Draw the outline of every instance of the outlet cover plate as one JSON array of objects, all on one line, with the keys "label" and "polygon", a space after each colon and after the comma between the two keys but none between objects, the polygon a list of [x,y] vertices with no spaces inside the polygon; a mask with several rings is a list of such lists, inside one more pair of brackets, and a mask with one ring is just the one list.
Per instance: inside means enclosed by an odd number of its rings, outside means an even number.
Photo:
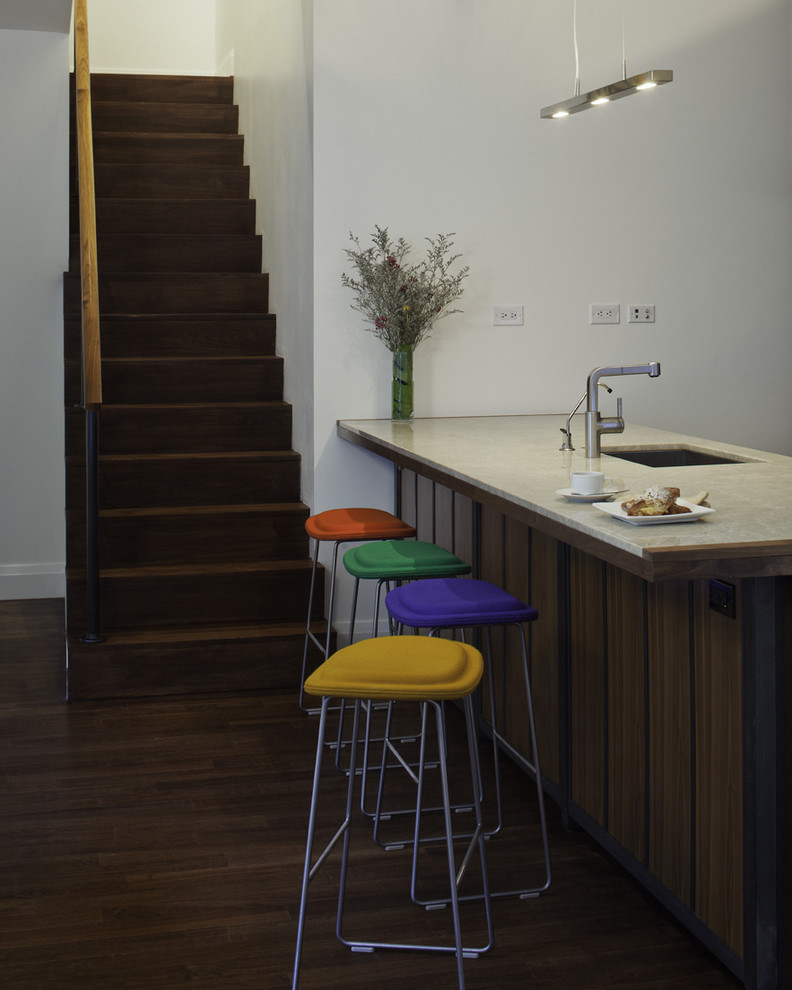
[{"label": "outlet cover plate", "polygon": [[655,305],[631,305],[629,308],[629,323],[655,323]]},{"label": "outlet cover plate", "polygon": [[591,304],[590,309],[590,325],[613,324],[620,324],[620,304]]},{"label": "outlet cover plate", "polygon": [[493,326],[510,325],[524,325],[524,307],[521,305],[513,305],[511,306],[495,306],[493,310]]}]

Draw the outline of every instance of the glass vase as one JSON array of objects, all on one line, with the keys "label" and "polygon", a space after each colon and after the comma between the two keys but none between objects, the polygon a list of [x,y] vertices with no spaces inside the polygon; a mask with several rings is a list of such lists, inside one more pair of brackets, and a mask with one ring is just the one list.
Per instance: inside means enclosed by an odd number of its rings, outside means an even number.
[{"label": "glass vase", "polygon": [[394,421],[412,419],[414,410],[413,401],[413,346],[406,345],[396,348],[392,353],[392,417]]}]

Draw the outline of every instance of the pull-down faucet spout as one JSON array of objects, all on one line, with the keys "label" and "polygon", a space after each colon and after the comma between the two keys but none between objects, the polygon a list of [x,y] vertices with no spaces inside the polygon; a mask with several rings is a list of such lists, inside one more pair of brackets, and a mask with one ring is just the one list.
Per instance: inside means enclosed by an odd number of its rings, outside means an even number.
[{"label": "pull-down faucet spout", "polygon": [[586,431],[586,454],[588,458],[599,457],[601,453],[601,433],[621,433],[624,429],[624,421],[622,417],[622,398],[617,399],[617,417],[603,418],[599,412],[597,387],[600,377],[606,377],[637,374],[646,374],[650,377],[658,377],[661,372],[660,363],[655,361],[643,365],[612,367],[600,367],[593,370],[587,378],[587,409],[585,417]]}]

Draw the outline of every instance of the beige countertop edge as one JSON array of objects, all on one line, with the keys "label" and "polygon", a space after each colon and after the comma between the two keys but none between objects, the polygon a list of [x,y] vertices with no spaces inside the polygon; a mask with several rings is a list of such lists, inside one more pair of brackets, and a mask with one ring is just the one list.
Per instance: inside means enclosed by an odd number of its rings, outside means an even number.
[{"label": "beige countertop edge", "polygon": [[[398,424],[388,420],[339,420],[338,436],[402,463],[424,468],[438,480],[454,481],[471,495],[480,492],[484,500],[545,521],[548,532],[646,578],[704,574],[792,574],[792,457],[628,423],[624,433],[603,438],[603,455],[595,464],[585,458],[582,417],[573,419],[572,436],[578,449],[572,453],[559,451],[564,415],[426,418]],[[705,489],[715,513],[698,522],[636,527],[612,518],[589,505],[570,502],[555,492],[569,486],[569,472],[593,468],[603,471],[631,493],[638,494],[651,484],[675,485],[687,497]],[[608,449],[681,446],[694,450],[716,451],[744,458],[745,463],[674,468],[650,468],[608,456]]]}]

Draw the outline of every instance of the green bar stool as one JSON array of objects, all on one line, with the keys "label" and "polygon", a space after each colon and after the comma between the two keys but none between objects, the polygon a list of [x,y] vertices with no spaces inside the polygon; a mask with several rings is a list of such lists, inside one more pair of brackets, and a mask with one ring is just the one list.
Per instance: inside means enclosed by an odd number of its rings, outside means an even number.
[{"label": "green bar stool", "polygon": [[[292,990],[297,990],[305,924],[309,884],[340,840],[342,847],[335,936],[354,952],[371,952],[382,949],[446,953],[455,955],[458,986],[465,990],[463,959],[476,957],[492,948],[493,930],[486,856],[479,796],[479,768],[475,717],[471,697],[483,675],[483,657],[477,649],[464,643],[421,636],[399,636],[359,641],[337,652],[312,673],[305,683],[305,693],[322,698],[300,901]],[[424,769],[430,710],[434,713],[441,781],[453,944],[411,943],[362,940],[348,937],[343,930],[343,916],[354,805],[355,771],[362,701],[399,702],[419,702],[422,715],[422,731],[415,806],[416,838],[422,810]],[[329,703],[334,698],[355,702],[344,818],[329,843],[314,861],[314,846]],[[446,751],[448,747],[443,700],[461,701],[464,707],[470,776],[476,824],[470,841],[458,865],[454,845]],[[462,939],[459,886],[476,851],[480,860],[482,895],[487,932],[486,945],[465,948]]]},{"label": "green bar stool", "polygon": [[[384,540],[365,543],[347,550],[343,556],[344,568],[355,578],[349,629],[349,642],[354,641],[358,595],[361,580],[375,581],[376,585],[371,637],[377,637],[383,587],[430,578],[449,578],[470,574],[471,566],[453,553],[434,543],[416,540],[404,541]],[[365,780],[368,769],[368,756],[370,737],[371,709],[366,707],[367,729],[362,771],[364,779],[362,791],[362,805],[365,809]],[[340,770],[340,754],[343,747],[344,706],[342,701],[337,744],[337,763]]]},{"label": "green bar stool", "polygon": [[343,557],[344,568],[355,578],[349,637],[353,641],[360,580],[376,580],[375,603],[371,636],[376,637],[382,588],[386,585],[429,578],[447,578],[470,574],[471,566],[453,553],[434,543],[416,540],[404,541],[385,540],[370,542],[347,550]]},{"label": "green bar stool", "polygon": [[[307,672],[309,648],[312,642],[320,651],[323,659],[329,657],[335,596],[338,549],[343,544],[362,541],[390,539],[396,540],[413,538],[416,534],[416,529],[388,511],[365,507],[333,508],[311,516],[305,522],[306,532],[314,543],[312,572],[309,595],[301,678],[300,707],[305,711],[302,688]],[[326,636],[323,642],[316,636],[311,627],[320,544],[327,541],[333,544]]]}]

